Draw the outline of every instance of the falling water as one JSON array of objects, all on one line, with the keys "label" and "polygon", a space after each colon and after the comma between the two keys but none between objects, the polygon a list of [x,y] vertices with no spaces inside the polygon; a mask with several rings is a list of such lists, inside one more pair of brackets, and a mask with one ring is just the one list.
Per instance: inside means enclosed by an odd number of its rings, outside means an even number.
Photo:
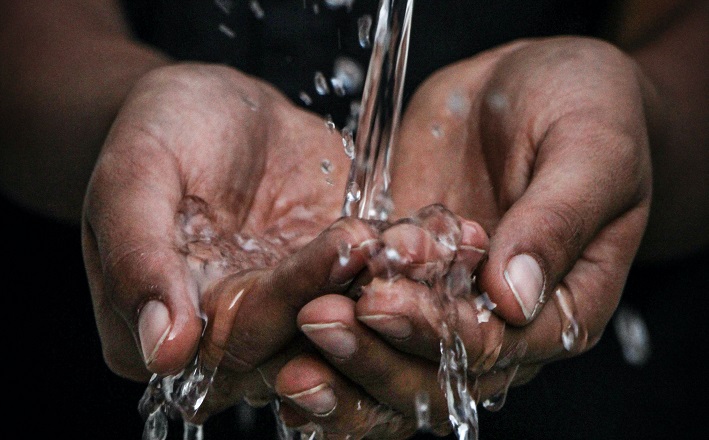
[{"label": "falling water", "polygon": [[[396,140],[401,110],[413,6],[413,0],[381,0],[379,10],[376,31],[362,99],[362,106],[355,143],[355,152],[348,180],[342,213],[346,216],[354,216],[365,219],[386,221],[393,207],[390,190],[390,161]],[[433,292],[435,305],[442,317],[440,326],[441,336],[439,380],[447,399],[451,424],[459,440],[476,439],[478,430],[477,406],[468,389],[468,365],[465,347],[455,331],[457,316],[453,303],[455,295],[470,292],[470,285],[465,283],[465,277],[450,273],[441,273],[436,275]],[[415,403],[418,417],[419,428],[423,429],[429,425],[428,396],[419,395]],[[450,239],[461,231],[453,225],[435,238],[455,246],[456,239]],[[425,214],[436,218],[453,219],[446,210],[434,209]],[[360,35],[360,40],[366,43],[366,35]],[[359,28],[367,27],[367,23],[362,21]],[[429,218],[420,218],[416,221],[427,222]]]},{"label": "falling water", "polygon": [[363,92],[354,156],[346,190],[343,215],[376,220],[387,220],[392,207],[391,203],[389,163],[396,138],[401,111],[413,5],[413,0],[380,0],[374,41]]}]

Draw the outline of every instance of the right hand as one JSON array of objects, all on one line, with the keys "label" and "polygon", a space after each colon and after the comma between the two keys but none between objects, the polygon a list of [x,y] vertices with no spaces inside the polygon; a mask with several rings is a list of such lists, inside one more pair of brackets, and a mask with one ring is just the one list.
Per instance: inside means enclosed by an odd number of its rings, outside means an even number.
[{"label": "right hand", "polygon": [[[377,233],[368,223],[353,219],[339,220],[349,162],[338,131],[330,130],[323,119],[296,107],[269,85],[227,67],[190,64],[157,69],[142,79],[128,96],[111,129],[93,173],[85,201],[82,228],[83,249],[95,314],[106,362],[113,372],[130,379],[146,382],[152,374],[167,375],[181,372],[199,351],[201,360],[218,370],[224,392],[214,395],[204,411],[213,413],[251,394],[253,398],[268,398],[269,390],[257,370],[296,337],[296,316],[300,307],[319,294],[346,291],[349,282],[366,266],[367,248]],[[339,262],[339,249],[346,244],[352,247],[350,261],[343,267]],[[323,160],[331,161],[329,175],[320,170]]]}]

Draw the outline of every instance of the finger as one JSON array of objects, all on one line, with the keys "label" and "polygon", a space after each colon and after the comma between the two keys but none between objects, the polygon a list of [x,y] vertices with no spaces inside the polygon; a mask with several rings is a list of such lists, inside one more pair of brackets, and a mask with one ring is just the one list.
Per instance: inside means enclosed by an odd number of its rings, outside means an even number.
[{"label": "finger", "polygon": [[[182,197],[179,178],[160,148],[148,137],[124,134],[120,141],[135,144],[143,159],[152,165],[148,168],[142,168],[120,156],[105,154],[98,162],[88,191],[85,212],[85,248],[92,263],[88,273],[106,359],[125,359],[124,364],[116,360],[120,373],[132,377],[145,372],[145,366],[140,373],[135,371],[139,354],[149,371],[163,375],[178,372],[186,365],[194,354],[203,328],[197,306],[198,288],[192,280],[189,267],[175,242],[175,237],[179,230],[177,215]],[[139,341],[141,351],[126,351],[134,342],[126,346],[129,333]]]},{"label": "finger", "polygon": [[[139,348],[135,343],[134,335],[124,318],[117,311],[109,299],[105,290],[101,263],[94,233],[84,218],[82,222],[82,246],[87,277],[91,293],[94,312],[99,333],[101,338],[104,358],[106,363],[112,371],[126,378],[137,381],[146,381],[150,378],[151,374],[146,368],[145,362]],[[123,346],[122,350],[111,349]]]},{"label": "finger", "polygon": [[491,307],[487,298],[475,293],[453,298],[440,298],[446,292],[438,292],[424,285],[404,279],[398,279],[393,282],[375,280],[363,290],[363,294],[356,304],[356,315],[358,320],[374,331],[390,345],[403,352],[422,357],[434,362],[440,361],[440,341],[450,332],[455,332],[461,339],[467,351],[468,361],[468,368],[471,373],[480,373],[490,370],[495,364],[504,345],[505,322],[491,312]]},{"label": "finger", "polygon": [[275,384],[278,373],[283,367],[295,357],[308,353],[315,353],[313,346],[306,338],[301,335],[293,340],[282,350],[256,368],[246,372],[237,372],[223,368],[218,368],[211,382],[207,393],[197,413],[191,420],[196,423],[206,421],[211,415],[216,414],[243,401],[252,407],[263,407],[272,403],[277,397],[275,390]]},{"label": "finger", "polygon": [[435,204],[422,208],[413,217],[401,220],[385,230],[380,236],[385,248],[370,262],[370,273],[374,276],[393,277],[401,274],[415,280],[429,282],[445,273],[454,264],[463,271],[471,272],[478,263],[488,245],[488,237],[480,225],[475,222],[466,220],[453,214],[441,205]]},{"label": "finger", "polygon": [[282,368],[277,378],[276,389],[281,398],[280,417],[289,426],[294,428],[314,426],[329,438],[363,438],[400,439],[409,438],[415,431],[416,426],[413,420],[405,418],[392,409],[378,403],[319,358],[311,355],[303,355],[294,359]]},{"label": "finger", "polygon": [[[491,237],[489,257],[479,276],[480,287],[499,306],[495,311],[510,323],[523,324],[530,321],[555,287],[574,267],[575,262],[583,256],[591,262],[594,258],[604,270],[614,267],[624,278],[637,249],[647,217],[647,194],[641,189],[643,158],[636,155],[638,149],[632,146],[633,140],[610,131],[604,123],[586,117],[566,116],[551,127],[540,146],[533,175],[526,188],[514,187],[520,183],[507,184],[501,196],[510,206]],[[604,287],[614,295],[618,295],[623,285],[614,275]],[[584,254],[592,240],[605,241],[595,254]],[[590,290],[589,295],[605,293]],[[592,270],[587,276],[599,275]],[[608,225],[617,220],[616,224],[607,229]]]},{"label": "finger", "polygon": [[[464,339],[470,338],[471,355],[480,356],[500,339],[501,329],[491,324],[481,329],[478,322],[488,322],[490,315],[488,304],[474,292],[475,286],[471,277],[478,264],[486,254],[485,249],[488,244],[488,237],[480,225],[460,218],[462,235],[456,250],[455,257],[444,282],[433,285],[425,284],[404,278],[376,279],[362,288],[362,295],[356,305],[357,318],[400,350],[432,360],[438,360],[440,356],[439,342],[443,334],[443,323],[452,328],[456,323],[450,321],[448,304],[454,303],[458,322],[464,330]],[[488,331],[486,327],[495,327]],[[403,235],[402,240],[409,238]]]},{"label": "finger", "polygon": [[394,349],[366,327],[357,321],[354,314],[355,303],[349,298],[336,295],[326,295],[310,302],[302,309],[298,317],[298,324],[307,337],[320,349],[323,356],[334,368],[359,386],[377,401],[385,404],[406,417],[415,418],[416,413],[415,400],[418,393],[423,392],[431,396],[431,418],[436,425],[448,419],[445,400],[437,381],[438,363],[409,355]]},{"label": "finger", "polygon": [[[331,292],[343,292],[347,290],[351,281],[365,268],[370,255],[377,251],[376,231],[366,222],[352,218],[344,218],[336,222],[303,248],[279,262],[274,268],[234,274],[223,279],[205,294],[202,304],[203,310],[210,319],[206,329],[201,354],[207,364],[240,372],[251,371],[277,352],[297,334],[296,317],[301,307],[316,296]],[[342,249],[347,249],[347,258],[342,257]]]}]

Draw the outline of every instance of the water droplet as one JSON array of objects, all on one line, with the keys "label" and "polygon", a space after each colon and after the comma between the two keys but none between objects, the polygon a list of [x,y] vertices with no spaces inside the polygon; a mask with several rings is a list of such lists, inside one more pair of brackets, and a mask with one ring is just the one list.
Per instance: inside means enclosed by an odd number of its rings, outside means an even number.
[{"label": "water droplet", "polygon": [[223,23],[221,23],[218,27],[219,31],[221,32],[229,38],[233,39],[234,37],[235,39],[235,32],[229,27]]},{"label": "water droplet", "polygon": [[355,155],[355,147],[352,130],[348,127],[344,127],[341,132],[342,136],[342,141],[345,153],[349,159],[354,159]]},{"label": "water droplet", "polygon": [[324,174],[329,174],[333,171],[333,166],[330,160],[326,159],[323,159],[320,164],[321,170]]},{"label": "water droplet", "polygon": [[342,97],[346,95],[346,91],[344,86],[340,78],[333,77],[330,81],[331,84],[334,92],[336,96]]},{"label": "water droplet", "polygon": [[439,139],[444,135],[443,130],[440,124],[436,123],[434,123],[431,130],[432,135],[436,138]]},{"label": "water droplet", "polygon": [[233,0],[215,0],[215,2],[216,6],[220,8],[225,14],[230,14],[233,8]]},{"label": "water droplet", "polygon": [[186,421],[183,424],[183,440],[203,440],[204,436],[203,435],[203,425],[194,424]]},{"label": "water droplet", "polygon": [[330,132],[334,132],[336,129],[336,125],[333,120],[331,115],[327,114],[326,117],[325,124],[327,128]]},{"label": "water droplet", "polygon": [[483,406],[489,411],[494,412],[499,411],[505,404],[509,388],[513,380],[516,375],[519,365],[515,365],[515,366],[504,372],[499,372],[495,374],[506,374],[507,376],[505,380],[505,383],[500,391],[483,402]]},{"label": "water droplet", "polygon": [[428,393],[424,391],[420,391],[416,393],[415,400],[415,405],[417,421],[417,426],[418,430],[423,431],[428,431],[431,426],[431,418],[430,397]]},{"label": "water droplet", "polygon": [[506,109],[509,105],[507,97],[503,94],[499,92],[492,92],[486,95],[486,101],[489,107],[496,112],[500,112]]},{"label": "water droplet", "polygon": [[168,422],[167,417],[161,408],[157,409],[149,415],[144,426],[143,439],[148,440],[164,440],[167,438],[168,428]]},{"label": "water droplet", "polygon": [[339,57],[334,61],[333,72],[333,77],[331,81],[334,86],[335,80],[342,90],[342,94],[337,96],[343,96],[346,94],[354,95],[358,93],[362,90],[364,79],[364,70],[358,62],[348,57]]},{"label": "water droplet", "polygon": [[345,6],[347,7],[348,11],[351,10],[354,0],[325,0],[325,4],[331,9],[337,9],[342,7]]},{"label": "water droplet", "polygon": [[399,253],[396,249],[390,248],[387,247],[384,253],[388,261],[395,263],[399,263],[403,261],[403,259]]},{"label": "water droplet", "polygon": [[323,73],[320,71],[316,71],[314,78],[314,83],[316,91],[319,95],[326,95],[330,93],[330,91],[327,80]]},{"label": "water droplet", "polygon": [[561,337],[563,346],[568,352],[577,352],[583,349],[587,341],[587,333],[585,329],[579,325],[576,315],[575,303],[572,295],[559,287],[555,292],[555,301],[561,317],[562,329]]},{"label": "water droplet", "polygon": [[462,115],[467,114],[470,106],[470,102],[462,91],[455,91],[449,95],[446,103],[448,110],[455,114]]},{"label": "water droplet", "polygon": [[371,47],[371,41],[370,37],[372,24],[372,16],[367,14],[363,16],[358,19],[358,29],[359,43],[362,48],[367,48]]},{"label": "water droplet", "polygon": [[311,97],[304,91],[301,91],[299,95],[300,100],[307,106],[309,106],[311,105],[313,101]]},{"label": "water droplet", "polygon": [[249,6],[254,15],[257,19],[261,19],[264,17],[265,13],[261,5],[258,1],[259,0],[250,0]]},{"label": "water droplet", "polygon": [[356,202],[360,200],[361,198],[361,190],[357,182],[352,181],[348,186],[346,194],[347,201],[352,202]]},{"label": "water droplet", "polygon": [[614,320],[614,326],[617,337],[622,349],[623,357],[630,365],[641,366],[646,364],[650,356],[651,348],[649,331],[642,317],[638,311],[627,306],[622,305],[616,312]]}]

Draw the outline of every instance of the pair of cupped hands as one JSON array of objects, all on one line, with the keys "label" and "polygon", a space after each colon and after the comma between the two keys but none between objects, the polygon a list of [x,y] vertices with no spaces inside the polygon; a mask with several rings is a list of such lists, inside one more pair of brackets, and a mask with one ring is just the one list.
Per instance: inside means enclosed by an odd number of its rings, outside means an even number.
[{"label": "pair of cupped hands", "polygon": [[[442,263],[471,281],[472,293],[455,298],[456,330],[466,349],[475,397],[479,402],[500,394],[508,386],[528,382],[544,364],[586,351],[598,341],[617,306],[648,217],[651,194],[651,168],[646,126],[644,81],[635,63],[615,48],[598,40],[563,37],[513,42],[441,69],[421,85],[403,114],[392,166],[393,216],[388,224],[340,216],[350,164],[339,131],[328,129],[322,117],[295,106],[270,85],[225,66],[185,63],[154,70],[137,83],[115,120],[96,165],[85,200],[82,241],[95,314],[107,364],[117,375],[136,380],[179,373],[196,357],[217,374],[194,423],[242,400],[258,406],[279,398],[281,419],[291,428],[316,424],[331,438],[346,434],[375,438],[406,438],[417,430],[415,399],[423,391],[430,397],[432,430],[442,435],[450,431],[446,401],[438,381],[440,324],[429,305],[431,268]],[[452,213],[455,245],[437,240],[435,221],[422,220],[423,213]],[[565,306],[578,325],[572,350],[562,344]],[[397,254],[396,277],[382,255]],[[481,320],[480,298],[485,294],[490,316]],[[561,308],[546,302],[555,295],[565,298]],[[323,173],[323,159],[332,164]]]}]

